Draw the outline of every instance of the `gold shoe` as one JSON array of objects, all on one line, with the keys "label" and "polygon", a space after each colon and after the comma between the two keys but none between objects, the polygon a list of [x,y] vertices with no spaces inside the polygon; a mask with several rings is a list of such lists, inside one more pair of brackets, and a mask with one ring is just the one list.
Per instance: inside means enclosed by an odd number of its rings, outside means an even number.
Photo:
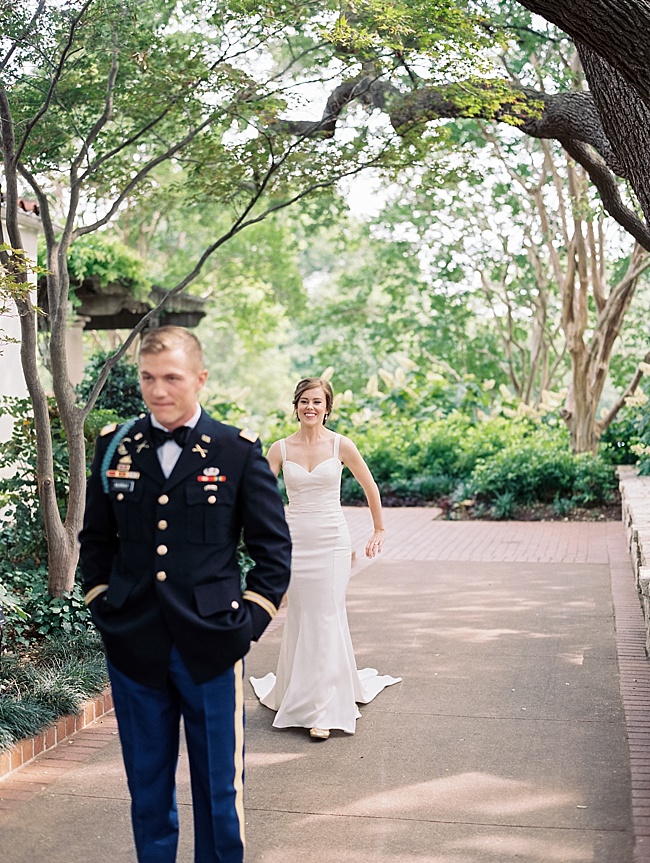
[{"label": "gold shoe", "polygon": [[320,739],[325,740],[329,738],[330,734],[330,729],[323,729],[314,727],[310,729],[309,733],[311,738],[316,739]]}]

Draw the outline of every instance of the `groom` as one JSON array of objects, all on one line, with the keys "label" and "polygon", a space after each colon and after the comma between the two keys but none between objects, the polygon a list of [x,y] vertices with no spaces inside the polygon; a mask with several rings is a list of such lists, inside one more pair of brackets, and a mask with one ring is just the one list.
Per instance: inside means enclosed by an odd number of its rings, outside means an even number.
[{"label": "groom", "polygon": [[[132,799],[132,820],[138,863],[174,863],[179,839],[175,784],[181,716],[184,723],[190,767],[197,863],[242,863],[244,844],[243,781],[243,656],[273,618],[289,583],[290,539],[277,486],[255,434],[226,426],[210,418],[198,405],[197,396],[207,378],[200,344],[193,334],[180,327],[162,327],[149,332],[142,341],[138,363],[142,394],[150,413],[120,426],[107,426],[100,434],[88,486],[84,524],[80,536],[80,561],[87,603],[104,641],[126,772]],[[241,537],[255,565],[247,574],[245,590],[241,585],[238,550]]]}]

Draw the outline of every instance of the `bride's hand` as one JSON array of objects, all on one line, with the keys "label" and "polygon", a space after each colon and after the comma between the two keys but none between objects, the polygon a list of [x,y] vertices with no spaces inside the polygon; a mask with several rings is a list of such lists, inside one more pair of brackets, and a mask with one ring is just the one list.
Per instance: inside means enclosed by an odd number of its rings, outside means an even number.
[{"label": "bride's hand", "polygon": [[367,558],[374,558],[382,549],[385,533],[385,529],[376,529],[373,533],[366,545],[365,552]]}]

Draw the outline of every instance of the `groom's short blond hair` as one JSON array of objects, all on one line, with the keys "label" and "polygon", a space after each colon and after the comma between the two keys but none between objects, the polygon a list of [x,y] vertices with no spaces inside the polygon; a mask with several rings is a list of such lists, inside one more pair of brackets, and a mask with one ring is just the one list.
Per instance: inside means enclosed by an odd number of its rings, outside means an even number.
[{"label": "groom's short blond hair", "polygon": [[197,337],[186,328],[175,326],[163,326],[148,331],[142,339],[138,355],[154,355],[169,350],[182,349],[188,357],[193,358],[199,367],[203,368],[204,364],[202,347]]}]

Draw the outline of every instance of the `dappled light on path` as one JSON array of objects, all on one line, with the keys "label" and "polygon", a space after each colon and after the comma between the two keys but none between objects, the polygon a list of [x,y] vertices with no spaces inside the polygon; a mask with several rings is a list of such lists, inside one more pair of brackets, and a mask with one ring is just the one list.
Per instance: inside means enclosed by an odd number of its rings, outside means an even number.
[{"label": "dappled light on path", "polygon": [[572,795],[537,791],[532,784],[475,772],[453,775],[368,796],[336,811],[340,815],[384,816],[439,821],[454,821],[454,816],[473,823],[503,823],[504,817],[522,821],[530,812],[571,805],[575,805],[581,801]]},{"label": "dappled light on path", "polygon": [[[380,667],[404,680],[362,709],[354,738],[335,732],[324,746],[310,744],[303,733],[277,735],[268,729],[269,716],[252,704],[249,739],[268,755],[251,764],[249,810],[257,835],[250,863],[633,863],[626,736],[618,683],[607,537],[621,525],[438,522],[430,510],[387,511],[386,552],[370,565],[356,558],[348,595],[348,613],[358,666]],[[368,512],[352,512],[352,536],[366,541]],[[268,655],[277,652],[282,626],[263,645]],[[288,752],[306,757],[287,760]]]},{"label": "dappled light on path", "polygon": [[534,632],[501,628],[483,629],[458,626],[456,627],[436,627],[430,631],[437,636],[445,638],[452,638],[458,641],[474,643],[483,643],[492,641],[509,636],[522,636],[527,638],[542,639],[552,638],[553,634],[541,632]]},{"label": "dappled light on path", "polygon": [[309,753],[279,753],[257,752],[250,752],[246,754],[246,763],[247,767],[270,767],[292,761],[307,757]]}]

